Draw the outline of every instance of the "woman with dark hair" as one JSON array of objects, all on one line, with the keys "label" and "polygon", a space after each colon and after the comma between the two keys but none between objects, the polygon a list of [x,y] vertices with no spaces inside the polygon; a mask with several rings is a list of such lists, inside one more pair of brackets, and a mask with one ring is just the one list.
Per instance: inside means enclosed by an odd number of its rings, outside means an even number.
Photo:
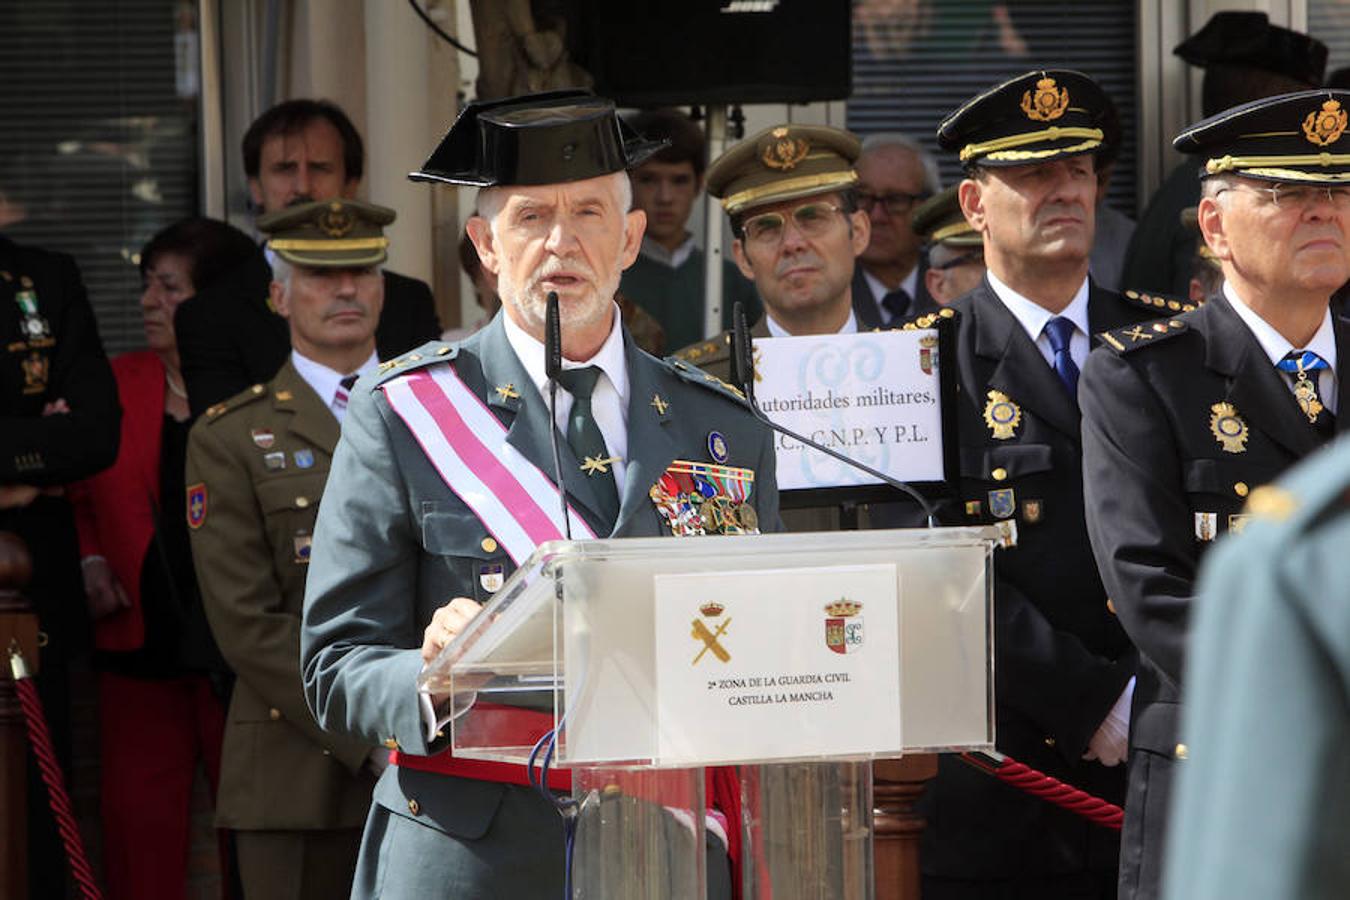
[{"label": "woman with dark hair", "polygon": [[193,568],[186,525],[184,466],[190,421],[173,328],[174,310],[198,288],[257,250],[247,235],[222,222],[195,217],[175,223],[156,234],[142,250],[139,262],[144,287],[140,302],[148,348],[112,359],[123,412],[119,456],[112,467],[72,488],[87,601],[94,622],[100,717],[101,803],[105,879],[110,900],[182,898],[185,891],[189,841],[191,792],[198,761],[204,765],[213,793],[218,779],[228,672],[205,622]]}]

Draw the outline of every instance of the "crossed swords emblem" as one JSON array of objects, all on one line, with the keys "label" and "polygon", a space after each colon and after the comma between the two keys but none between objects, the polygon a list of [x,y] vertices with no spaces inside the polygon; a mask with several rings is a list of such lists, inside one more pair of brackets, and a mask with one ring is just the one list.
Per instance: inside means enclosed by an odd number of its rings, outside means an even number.
[{"label": "crossed swords emblem", "polygon": [[731,657],[725,648],[719,643],[718,638],[724,634],[732,618],[728,617],[717,625],[716,631],[711,631],[700,619],[693,619],[691,635],[694,639],[703,641],[703,646],[694,659],[692,665],[697,665],[706,653],[711,651],[716,658],[724,663],[729,662]]}]

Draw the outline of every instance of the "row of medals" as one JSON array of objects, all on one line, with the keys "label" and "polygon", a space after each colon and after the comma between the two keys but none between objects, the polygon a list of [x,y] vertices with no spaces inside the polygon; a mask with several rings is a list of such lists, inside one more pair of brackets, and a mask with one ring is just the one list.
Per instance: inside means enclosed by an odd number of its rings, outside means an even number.
[{"label": "row of medals", "polygon": [[679,460],[674,461],[650,489],[649,494],[659,514],[675,536],[691,536],[713,534],[735,535],[759,533],[757,513],[747,499],[753,486],[754,473],[748,469]]}]

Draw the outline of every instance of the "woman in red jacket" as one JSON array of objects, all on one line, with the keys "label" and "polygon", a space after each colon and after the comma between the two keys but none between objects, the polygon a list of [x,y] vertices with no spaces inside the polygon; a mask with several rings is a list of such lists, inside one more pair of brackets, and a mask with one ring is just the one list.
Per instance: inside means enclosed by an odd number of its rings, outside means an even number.
[{"label": "woman in red jacket", "polygon": [[94,621],[100,716],[101,785],[104,867],[110,900],[183,898],[186,881],[191,791],[198,761],[204,765],[214,793],[219,771],[228,671],[210,635],[198,595],[186,528],[184,474],[189,417],[173,329],[174,309],[209,280],[257,251],[248,236],[224,223],[198,217],[175,223],[154,236],[140,254],[144,290],[140,301],[148,350],[127,353],[111,360],[123,413],[119,456],[112,467],[72,489],[88,605]]}]

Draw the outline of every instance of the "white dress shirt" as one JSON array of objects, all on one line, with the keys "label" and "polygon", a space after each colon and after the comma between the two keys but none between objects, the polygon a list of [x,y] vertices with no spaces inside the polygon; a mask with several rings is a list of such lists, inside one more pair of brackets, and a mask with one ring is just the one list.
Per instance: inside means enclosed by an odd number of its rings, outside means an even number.
[{"label": "white dress shirt", "polygon": [[291,360],[298,373],[315,392],[327,408],[334,413],[340,424],[345,416],[346,406],[336,404],[335,400],[341,380],[348,375],[355,374],[362,376],[378,369],[379,361],[374,350],[355,372],[339,372],[306,357],[298,351],[292,349]]},{"label": "white dress shirt", "polygon": [[[794,336],[775,321],[770,310],[765,309],[765,322],[771,337],[777,338]],[[845,324],[835,333],[840,334],[852,334],[858,331],[856,317],[851,307]]]},{"label": "white dress shirt", "polygon": [[[1333,415],[1337,412],[1338,386],[1336,373],[1337,355],[1334,329],[1329,307],[1324,313],[1323,321],[1309,343],[1304,347],[1295,347],[1275,329],[1242,301],[1229,283],[1225,281],[1223,291],[1231,306],[1253,334],[1274,367],[1291,351],[1312,351],[1324,359],[1330,368],[1312,373],[1319,400]],[[1297,377],[1281,372],[1288,387],[1292,393]]]},{"label": "white dress shirt", "polygon": [[1081,371],[1091,349],[1088,313],[1089,281],[1085,278],[1077,293],[1065,309],[1058,313],[1054,313],[1010,288],[989,271],[986,275],[995,294],[1024,329],[1048,364],[1053,367],[1054,351],[1048,335],[1044,331],[1046,323],[1057,316],[1069,319],[1076,326],[1070,341],[1070,356]]},{"label": "white dress shirt", "polygon": [[[630,392],[620,315],[617,306],[614,306],[610,333],[601,348],[591,359],[584,361],[563,360],[563,369],[583,368],[592,365],[601,368],[602,376],[596,382],[591,401],[593,417],[603,436],[610,456],[619,458],[612,468],[616,486],[622,498],[626,468],[627,440],[626,417]],[[503,311],[502,315],[507,339],[524,367],[539,395],[548,403],[548,380],[546,374],[544,344],[524,331]],[[556,425],[566,435],[568,417],[573,403],[573,396],[560,386],[557,395],[557,410]]]}]

